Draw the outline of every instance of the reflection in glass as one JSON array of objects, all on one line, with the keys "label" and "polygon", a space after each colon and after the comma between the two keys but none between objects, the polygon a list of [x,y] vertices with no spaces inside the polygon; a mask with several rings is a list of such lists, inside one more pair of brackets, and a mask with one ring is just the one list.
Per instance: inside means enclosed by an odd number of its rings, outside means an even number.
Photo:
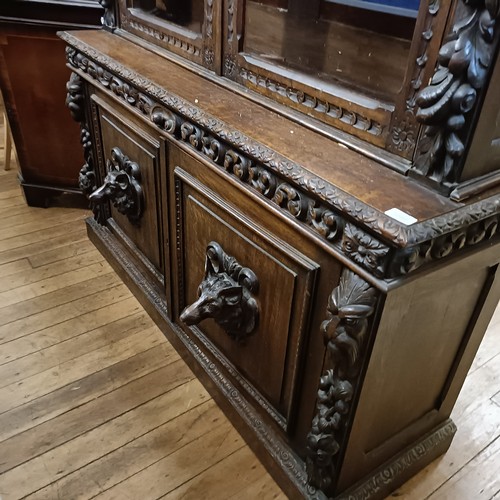
[{"label": "reflection in glass", "polygon": [[402,85],[417,13],[419,0],[268,0],[254,1],[246,0],[244,52],[271,63],[303,74],[287,74],[290,78],[304,81],[303,75],[327,82],[347,84],[350,88],[366,91],[371,95],[392,101]]},{"label": "reflection in glass", "polygon": [[201,33],[202,31],[204,0],[134,0],[133,4],[134,8],[141,10],[146,13],[186,28],[194,32]]}]

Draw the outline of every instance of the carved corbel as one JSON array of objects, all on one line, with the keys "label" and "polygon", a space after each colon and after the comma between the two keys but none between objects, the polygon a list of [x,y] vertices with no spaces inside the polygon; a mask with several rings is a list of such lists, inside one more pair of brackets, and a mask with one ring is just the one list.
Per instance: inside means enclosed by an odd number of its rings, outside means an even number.
[{"label": "carved corbel", "polygon": [[131,223],[138,225],[143,212],[144,201],[142,188],[140,184],[140,169],[138,164],[129,160],[118,147],[114,147],[111,152],[111,158],[107,162],[107,174],[102,185],[89,196],[90,201],[94,206],[100,204],[108,199],[121,214],[126,215]]},{"label": "carved corbel", "polygon": [[438,56],[438,65],[429,85],[418,93],[416,100],[417,108],[416,119],[425,126],[417,147],[413,171],[445,186],[451,186],[459,181],[464,161],[464,154],[474,120],[474,110],[481,101],[480,96],[487,82],[500,36],[496,24],[500,16],[500,0],[459,0],[451,32],[445,39]]},{"label": "carved corbel", "polygon": [[367,343],[367,335],[369,328],[369,318],[373,315],[376,301],[376,290],[356,274],[347,269],[342,272],[339,284],[330,295],[327,308],[327,318],[321,325],[321,330],[326,346],[326,355],[323,374],[320,379],[317,396],[316,411],[307,440],[307,452],[306,465],[309,484],[324,491],[328,495],[333,494],[336,471],[335,459],[343,444],[347,424],[351,410],[351,404],[357,385],[363,357]]},{"label": "carved corbel", "polygon": [[[82,79],[77,73],[72,73],[66,86],[67,90],[66,104],[73,119],[80,124],[81,134],[80,138],[83,149],[84,158],[85,162],[79,173],[79,186],[83,194],[88,197],[96,188],[96,178],[94,168],[94,161],[93,157],[91,136],[85,114],[85,105],[84,84]],[[97,219],[98,214],[96,209],[94,213]],[[67,51],[69,58],[73,55]]]},{"label": "carved corbel", "polygon": [[104,28],[109,30],[113,30],[116,26],[116,18],[113,0],[99,0],[100,5],[105,9],[103,16],[101,18],[101,22]]},{"label": "carved corbel", "polygon": [[198,289],[199,298],[192,304],[184,309],[179,319],[188,325],[194,325],[208,318],[214,319],[221,328],[234,340],[242,341],[254,332],[257,326],[259,313],[258,305],[253,295],[258,291],[258,280],[253,271],[240,265],[235,258],[226,254],[220,245],[212,241],[207,247],[206,253],[205,276]]}]

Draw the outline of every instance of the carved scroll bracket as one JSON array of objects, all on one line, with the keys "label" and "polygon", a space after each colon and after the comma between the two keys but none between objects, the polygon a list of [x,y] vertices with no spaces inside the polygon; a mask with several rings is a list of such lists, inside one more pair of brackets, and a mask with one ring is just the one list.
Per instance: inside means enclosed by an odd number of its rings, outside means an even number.
[{"label": "carved scroll bracket", "polygon": [[100,5],[105,9],[102,17],[101,18],[101,23],[105,29],[112,30],[116,27],[116,17],[114,9],[113,0],[99,0]]},{"label": "carved scroll bracket", "polygon": [[474,111],[480,101],[479,95],[486,85],[500,36],[496,24],[500,16],[500,0],[459,0],[457,11],[451,32],[446,38],[439,52],[438,64],[429,86],[420,91],[416,98],[418,109],[416,115],[417,120],[426,126],[418,144],[414,165],[414,171],[444,186],[453,184],[459,181],[468,137],[474,121]]},{"label": "carved scroll bracket", "polygon": [[[94,168],[94,160],[92,150],[92,144],[89,126],[86,121],[85,110],[85,105],[84,86],[82,78],[75,73],[72,73],[66,86],[67,90],[66,104],[73,119],[80,124],[81,133],[80,138],[83,149],[84,158],[85,162],[79,173],[79,186],[83,194],[88,197],[96,188],[96,178]],[[98,210],[96,206],[94,213],[95,217],[98,218]],[[75,50],[68,47],[67,52]]]},{"label": "carved scroll bracket", "polygon": [[235,258],[226,254],[220,245],[212,241],[207,247],[206,253],[205,276],[198,289],[199,298],[182,312],[179,319],[189,325],[194,325],[208,318],[214,319],[226,332],[233,340],[242,341],[254,332],[258,322],[259,310],[257,302],[253,296],[258,290],[259,282],[253,271],[240,265]]},{"label": "carved scroll bracket", "polygon": [[111,152],[111,158],[107,162],[107,174],[102,185],[92,193],[89,197],[92,204],[99,204],[106,200],[111,201],[116,209],[122,214],[127,216],[131,223],[138,225],[143,212],[144,201],[142,188],[140,184],[140,169],[138,164],[129,160],[118,147],[114,147]]},{"label": "carved scroll bracket", "polygon": [[376,298],[376,290],[356,274],[347,269],[342,272],[339,284],[330,295],[327,308],[327,319],[322,323],[321,328],[327,351],[323,374],[320,379],[317,397],[316,412],[307,438],[308,452],[306,463],[309,484],[324,491],[328,495],[333,493],[336,470],[335,458],[343,444],[351,411],[351,404],[357,385],[364,352],[366,347],[369,324],[368,318],[374,313]]}]

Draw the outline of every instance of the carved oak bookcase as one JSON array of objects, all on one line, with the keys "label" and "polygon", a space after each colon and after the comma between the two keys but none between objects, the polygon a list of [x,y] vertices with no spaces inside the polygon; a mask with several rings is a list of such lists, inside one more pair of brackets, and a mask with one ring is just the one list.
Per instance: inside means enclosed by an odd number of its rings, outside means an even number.
[{"label": "carved oak bookcase", "polygon": [[80,126],[85,160],[79,183],[90,199],[95,216],[87,221],[90,237],[118,271],[176,348],[180,351],[291,498],[382,498],[447,449],[456,429],[449,416],[499,298],[500,136],[499,0],[401,0],[400,5],[347,0],[204,0],[185,2],[157,0],[102,0],[104,30],[59,33],[67,44],[67,62],[72,72],[66,104]]}]

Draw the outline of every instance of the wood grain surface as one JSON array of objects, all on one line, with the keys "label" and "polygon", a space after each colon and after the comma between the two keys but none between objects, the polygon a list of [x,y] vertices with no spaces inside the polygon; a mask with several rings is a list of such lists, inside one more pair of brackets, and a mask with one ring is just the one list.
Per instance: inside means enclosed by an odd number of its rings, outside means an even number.
[{"label": "wood grain surface", "polygon": [[[0,493],[1,499],[147,499],[212,498],[264,499],[286,498],[245,443],[135,299],[86,238],[83,220],[89,213],[67,208],[36,209],[26,207],[16,180],[15,169],[6,173],[0,164]],[[500,424],[500,308],[496,312],[452,415],[459,429],[450,450],[393,494],[406,499],[491,499],[499,496]]]}]

